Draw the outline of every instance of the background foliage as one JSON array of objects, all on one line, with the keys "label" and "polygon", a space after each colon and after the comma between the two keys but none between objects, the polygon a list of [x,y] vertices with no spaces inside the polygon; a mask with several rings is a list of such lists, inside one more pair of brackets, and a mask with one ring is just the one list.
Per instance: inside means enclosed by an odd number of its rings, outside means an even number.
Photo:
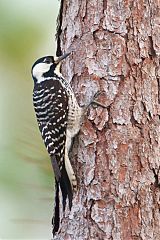
[{"label": "background foliage", "polygon": [[58,12],[58,0],[29,0],[25,1],[17,0],[0,0],[0,50],[1,54],[0,63],[0,115],[0,189],[0,239],[51,239],[51,221],[53,206],[53,177],[50,162],[41,140],[34,114],[32,104],[32,92],[33,84],[30,72],[31,67],[34,61],[41,56],[55,53],[54,39],[55,37],[56,19]]}]

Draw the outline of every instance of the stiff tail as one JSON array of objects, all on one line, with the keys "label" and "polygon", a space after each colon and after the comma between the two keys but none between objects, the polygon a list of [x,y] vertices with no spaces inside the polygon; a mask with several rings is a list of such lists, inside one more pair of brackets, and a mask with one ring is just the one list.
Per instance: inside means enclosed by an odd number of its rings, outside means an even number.
[{"label": "stiff tail", "polygon": [[64,163],[61,172],[61,176],[58,182],[55,178],[56,185],[55,202],[54,216],[52,220],[53,230],[53,237],[55,233],[58,232],[60,223],[60,209],[59,192],[59,186],[60,186],[62,194],[62,199],[63,211],[65,211],[66,205],[66,201],[68,197],[69,204],[69,208],[71,211],[73,195],[72,188],[67,172],[65,168],[65,164]]},{"label": "stiff tail", "polygon": [[63,211],[65,211],[66,204],[66,200],[68,196],[69,204],[69,208],[71,211],[72,203],[73,195],[72,188],[67,172],[65,166],[65,165],[64,163],[61,171],[60,186],[62,194]]},{"label": "stiff tail", "polygon": [[55,202],[54,213],[54,217],[52,218],[53,232],[53,237],[54,235],[57,231],[58,231],[60,223],[60,219],[59,204],[59,184],[55,178],[56,185],[55,183]]}]

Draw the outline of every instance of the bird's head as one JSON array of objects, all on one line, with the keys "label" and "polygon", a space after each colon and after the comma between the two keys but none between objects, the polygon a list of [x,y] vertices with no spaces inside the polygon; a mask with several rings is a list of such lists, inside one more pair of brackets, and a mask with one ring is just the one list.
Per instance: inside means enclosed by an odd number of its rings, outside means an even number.
[{"label": "bird's head", "polygon": [[47,56],[43,57],[39,59],[33,64],[31,72],[32,74],[33,79],[35,83],[39,83],[48,79],[55,76],[56,75],[61,76],[60,69],[61,61],[66,58],[66,57],[70,55],[70,51],[69,53],[65,53],[65,54],[59,57]]}]

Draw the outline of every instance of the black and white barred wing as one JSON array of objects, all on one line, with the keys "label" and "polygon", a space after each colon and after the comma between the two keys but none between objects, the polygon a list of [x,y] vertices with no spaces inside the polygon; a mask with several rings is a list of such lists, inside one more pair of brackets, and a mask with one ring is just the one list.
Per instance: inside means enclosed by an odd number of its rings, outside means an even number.
[{"label": "black and white barred wing", "polygon": [[54,156],[60,169],[61,169],[64,161],[65,148],[66,134],[67,123],[68,105],[68,98],[66,93],[59,82],[60,81],[53,80],[52,81],[48,81],[42,85],[38,90],[38,88],[34,89],[33,99],[38,123],[41,134],[47,150],[51,157]]}]

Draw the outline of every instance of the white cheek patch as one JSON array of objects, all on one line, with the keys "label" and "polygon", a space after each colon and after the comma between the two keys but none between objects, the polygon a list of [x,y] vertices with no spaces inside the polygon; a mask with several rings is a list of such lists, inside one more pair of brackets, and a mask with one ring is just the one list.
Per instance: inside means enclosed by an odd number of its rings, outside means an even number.
[{"label": "white cheek patch", "polygon": [[38,81],[39,82],[44,81],[44,79],[43,74],[49,71],[50,69],[50,65],[51,67],[52,63],[48,64],[44,63],[40,63],[38,64],[34,67],[32,71],[33,77],[35,77]]}]

